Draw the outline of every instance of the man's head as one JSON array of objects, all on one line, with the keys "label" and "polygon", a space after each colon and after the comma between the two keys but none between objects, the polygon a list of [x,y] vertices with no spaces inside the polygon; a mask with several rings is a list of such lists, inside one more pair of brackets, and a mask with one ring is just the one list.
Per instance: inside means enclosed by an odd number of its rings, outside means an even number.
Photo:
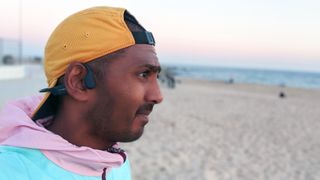
[{"label": "man's head", "polygon": [[115,57],[109,60],[108,55],[105,60],[101,58],[97,61],[92,61],[86,65],[93,69],[96,86],[94,89],[87,89],[84,84],[84,80],[87,70],[82,63],[76,62],[72,63],[67,70],[64,79],[64,84],[68,92],[68,96],[62,99],[61,106],[58,112],[67,109],[71,112],[81,111],[82,115],[86,125],[91,126],[91,133],[98,138],[114,142],[127,142],[135,140],[141,136],[143,132],[144,126],[148,121],[148,116],[151,112],[154,105],[161,102],[162,98],[158,84],[157,77],[160,70],[160,66],[153,46],[147,45],[134,45],[125,49]]},{"label": "man's head", "polygon": [[[158,61],[154,47],[154,42],[152,34],[146,31],[128,12],[123,9],[104,7],[98,7],[85,10],[71,16],[61,23],[53,33],[50,38],[46,46],[45,63],[45,68],[49,86],[46,90],[50,92],[43,103],[35,113],[33,117],[34,120],[52,115],[57,116],[64,114],[69,113],[68,117],[77,117],[78,121],[89,127],[92,134],[103,141],[116,142],[118,141],[125,142],[134,140],[140,137],[143,131],[143,127],[147,123],[149,114],[152,110],[153,105],[161,102],[162,98],[157,80],[157,76],[160,70],[160,65]],[[90,71],[92,71],[95,84],[94,88],[88,88],[84,83]],[[60,84],[60,90],[68,95],[65,96],[52,96],[53,88]]]}]

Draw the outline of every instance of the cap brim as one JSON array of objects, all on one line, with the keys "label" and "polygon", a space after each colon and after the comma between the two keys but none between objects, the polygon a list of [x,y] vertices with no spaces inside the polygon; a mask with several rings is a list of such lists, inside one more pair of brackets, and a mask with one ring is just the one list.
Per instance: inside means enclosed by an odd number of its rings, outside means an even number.
[{"label": "cap brim", "polygon": [[[41,119],[52,115],[56,112],[57,98],[54,96],[49,92],[47,92],[44,96],[43,98],[36,109],[33,113],[32,115],[32,119],[35,120]],[[49,88],[51,88],[55,86],[57,82],[57,80],[54,80],[49,86]]]}]

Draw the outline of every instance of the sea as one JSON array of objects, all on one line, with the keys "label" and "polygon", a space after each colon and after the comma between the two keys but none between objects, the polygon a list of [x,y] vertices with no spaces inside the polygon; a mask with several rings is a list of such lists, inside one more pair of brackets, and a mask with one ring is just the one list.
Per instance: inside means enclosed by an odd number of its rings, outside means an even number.
[{"label": "sea", "polygon": [[179,65],[166,67],[178,77],[182,77],[199,79],[210,80],[223,81],[229,83],[242,83],[259,84],[279,86],[286,87],[292,87],[312,89],[320,89],[320,72],[307,72],[299,71],[279,70],[261,69],[239,68],[219,67],[201,66],[197,66],[185,65],[187,66]]}]

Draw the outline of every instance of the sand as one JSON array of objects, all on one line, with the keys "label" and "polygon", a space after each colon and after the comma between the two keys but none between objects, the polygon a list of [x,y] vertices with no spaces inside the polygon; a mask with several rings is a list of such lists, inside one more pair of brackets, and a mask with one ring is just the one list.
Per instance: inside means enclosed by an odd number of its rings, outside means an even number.
[{"label": "sand", "polygon": [[[126,144],[125,146],[130,155],[134,179],[138,180],[173,180],[189,180],[193,179],[216,180],[311,180],[320,179],[320,90],[309,90],[256,85],[236,84],[226,84],[217,82],[182,80],[175,90],[163,89],[165,99],[163,103],[156,108],[142,138],[134,143]],[[279,91],[284,91],[288,97],[282,99],[278,98]]]},{"label": "sand", "polygon": [[[133,179],[138,180],[187,180],[191,179],[216,180],[313,180],[320,179],[320,90],[313,90],[242,84],[227,84],[216,82],[182,79],[175,89],[161,88],[165,99],[161,105],[155,107],[150,121],[146,126],[144,135],[136,142],[122,144],[128,153],[131,160]],[[1,92],[0,99],[0,107],[3,106],[4,101],[21,96],[33,94],[46,85],[42,78],[33,77],[20,80],[0,81]],[[286,98],[278,98],[279,91],[285,91]]]}]

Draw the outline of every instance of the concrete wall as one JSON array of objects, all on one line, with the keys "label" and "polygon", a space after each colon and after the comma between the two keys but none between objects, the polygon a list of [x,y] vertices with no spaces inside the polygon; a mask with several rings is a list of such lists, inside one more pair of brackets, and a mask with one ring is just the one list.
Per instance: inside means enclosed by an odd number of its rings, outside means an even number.
[{"label": "concrete wall", "polygon": [[27,78],[31,78],[35,77],[36,78],[45,79],[43,70],[42,65],[15,65],[13,66],[0,66],[0,80],[20,79]]}]

